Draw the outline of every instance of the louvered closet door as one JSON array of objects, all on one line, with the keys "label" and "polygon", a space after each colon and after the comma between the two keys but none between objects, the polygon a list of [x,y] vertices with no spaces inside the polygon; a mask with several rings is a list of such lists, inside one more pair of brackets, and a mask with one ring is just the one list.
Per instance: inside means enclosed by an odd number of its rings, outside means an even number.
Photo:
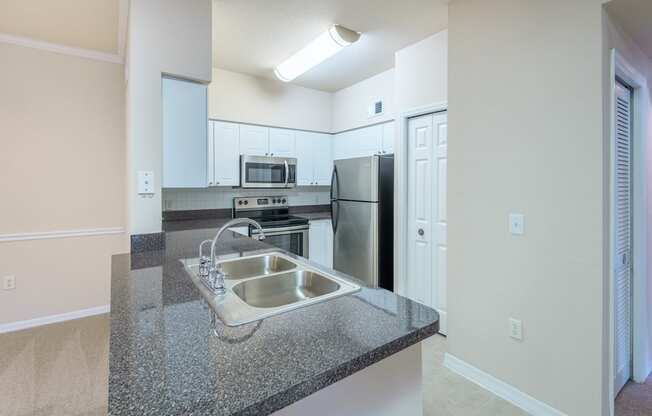
[{"label": "louvered closet door", "polygon": [[619,392],[631,376],[632,368],[632,246],[632,156],[631,152],[632,122],[631,101],[632,93],[630,89],[620,83],[616,83],[615,134],[614,171],[614,205],[613,209],[614,221],[614,292],[615,351],[614,370],[615,378],[614,382],[615,393]]}]

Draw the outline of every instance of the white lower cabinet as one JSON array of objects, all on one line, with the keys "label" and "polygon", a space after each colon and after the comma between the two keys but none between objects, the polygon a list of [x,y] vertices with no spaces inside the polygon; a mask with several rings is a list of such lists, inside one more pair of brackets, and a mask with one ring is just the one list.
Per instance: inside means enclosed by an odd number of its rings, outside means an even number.
[{"label": "white lower cabinet", "polygon": [[325,219],[321,220],[310,220],[309,241],[309,259],[314,262],[321,265],[332,269],[333,265],[333,233],[330,219]]}]

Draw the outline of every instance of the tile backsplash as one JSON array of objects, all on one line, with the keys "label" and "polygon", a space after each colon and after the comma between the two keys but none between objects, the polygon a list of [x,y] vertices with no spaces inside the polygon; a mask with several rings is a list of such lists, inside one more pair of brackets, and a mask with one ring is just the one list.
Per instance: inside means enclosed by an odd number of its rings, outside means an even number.
[{"label": "tile backsplash", "polygon": [[250,196],[270,196],[287,195],[290,206],[313,205],[321,205],[330,203],[330,189],[327,185],[320,187],[299,187],[292,189],[274,189],[270,190],[260,189],[220,188],[204,188],[200,189],[188,188],[167,188],[162,190],[163,208],[164,211],[231,208],[233,197]]}]

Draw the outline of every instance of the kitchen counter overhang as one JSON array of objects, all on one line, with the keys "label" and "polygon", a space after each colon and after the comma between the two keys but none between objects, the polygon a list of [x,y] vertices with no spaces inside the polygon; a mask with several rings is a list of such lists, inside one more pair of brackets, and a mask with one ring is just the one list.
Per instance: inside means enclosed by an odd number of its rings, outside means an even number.
[{"label": "kitchen counter overhang", "polygon": [[[111,330],[109,373],[109,415],[266,415],[285,407],[437,333],[439,317],[434,310],[382,289],[362,288],[359,292],[294,310],[239,327],[227,327],[218,321],[211,322],[211,313],[205,306],[200,293],[190,279],[180,259],[194,257],[199,242],[214,235],[214,229],[166,233],[166,250],[114,256],[112,261]],[[233,236],[218,247],[218,255],[233,258],[277,250],[259,241]]]}]

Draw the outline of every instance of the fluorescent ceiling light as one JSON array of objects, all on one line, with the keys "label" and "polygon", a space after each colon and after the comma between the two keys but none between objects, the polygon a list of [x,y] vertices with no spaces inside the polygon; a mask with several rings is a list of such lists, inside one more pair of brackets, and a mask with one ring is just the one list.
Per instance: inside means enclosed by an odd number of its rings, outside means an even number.
[{"label": "fluorescent ceiling light", "polygon": [[338,25],[333,25],[329,29],[298,52],[276,67],[274,71],[275,75],[281,80],[285,82],[289,82],[330,57],[359,39],[360,34],[356,32]]}]

